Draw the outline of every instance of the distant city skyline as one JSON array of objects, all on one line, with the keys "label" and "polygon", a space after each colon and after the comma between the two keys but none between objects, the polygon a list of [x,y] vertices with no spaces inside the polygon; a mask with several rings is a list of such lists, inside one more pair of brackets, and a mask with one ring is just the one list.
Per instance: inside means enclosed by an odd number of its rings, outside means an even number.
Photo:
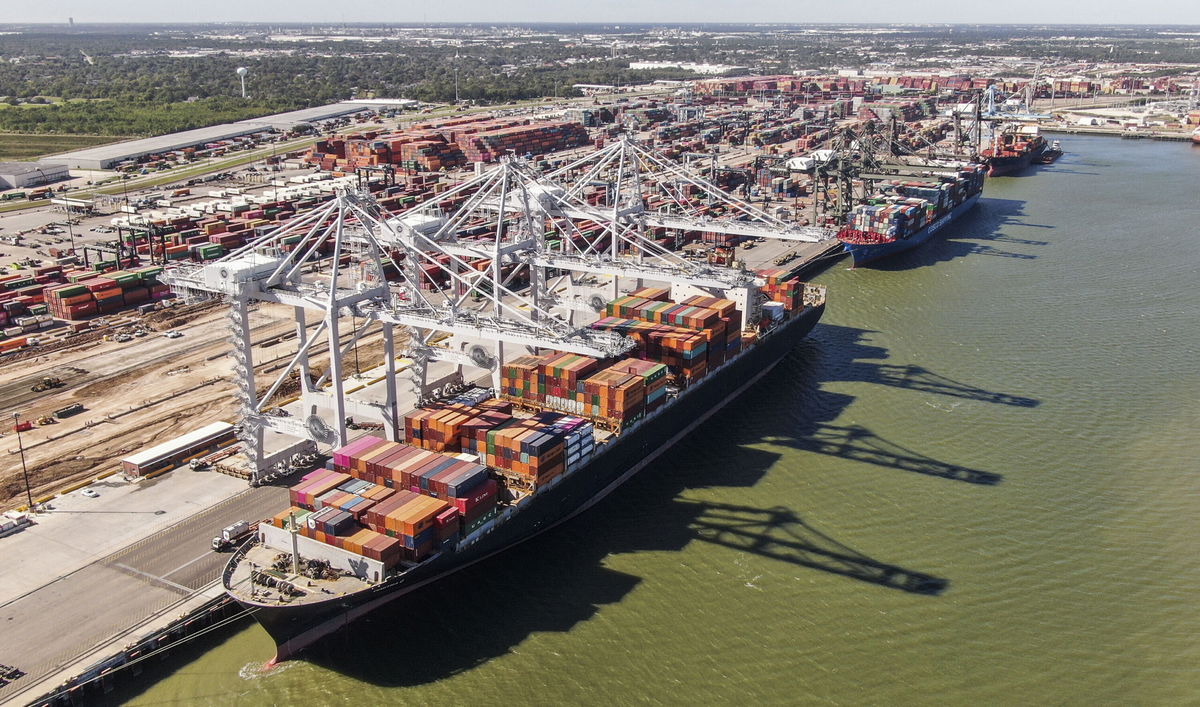
[{"label": "distant city skyline", "polygon": [[46,0],[34,3],[7,2],[0,23],[66,23],[69,17],[78,23],[181,22],[306,22],[323,23],[354,22],[406,23],[437,22],[478,22],[501,23],[550,22],[629,23],[764,22],[789,23],[820,22],[1042,24],[1200,24],[1200,3],[1175,0],[1145,0],[1135,3],[1107,0],[1084,4],[1074,0],[1009,0],[993,3],[969,3],[934,0],[907,0],[903,2],[867,0],[840,5],[770,0],[737,4],[719,0],[646,0],[635,4],[609,0],[510,0],[504,4],[482,0],[459,0],[447,3],[400,3],[350,1],[331,3],[326,0],[258,0],[251,2],[224,0],[177,4],[153,0]]}]

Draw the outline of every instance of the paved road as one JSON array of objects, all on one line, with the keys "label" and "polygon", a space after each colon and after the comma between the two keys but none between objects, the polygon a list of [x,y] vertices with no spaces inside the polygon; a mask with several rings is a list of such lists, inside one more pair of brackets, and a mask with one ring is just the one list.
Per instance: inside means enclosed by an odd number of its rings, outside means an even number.
[{"label": "paved road", "polygon": [[47,674],[108,637],[113,636],[177,602],[218,577],[229,555],[210,551],[211,538],[235,520],[267,518],[287,504],[287,488],[270,486],[251,489],[186,519],[168,529],[136,543],[0,607],[0,622],[4,639],[0,644],[0,663],[15,666],[28,674],[0,692],[0,702],[5,702],[6,694]]}]

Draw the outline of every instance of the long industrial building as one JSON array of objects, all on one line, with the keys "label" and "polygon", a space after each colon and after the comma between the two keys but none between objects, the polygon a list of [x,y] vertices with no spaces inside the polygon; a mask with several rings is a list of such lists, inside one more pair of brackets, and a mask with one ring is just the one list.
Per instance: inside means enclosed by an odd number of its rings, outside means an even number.
[{"label": "long industrial building", "polygon": [[293,111],[159,136],[94,147],[43,158],[43,163],[60,164],[75,169],[105,170],[128,160],[271,130],[289,130],[300,124],[320,121],[368,110],[397,106],[393,101],[382,100],[378,102],[362,101],[348,101]]},{"label": "long industrial building", "polygon": [[21,188],[49,183],[68,177],[66,166],[59,164],[49,164],[42,162],[0,162],[0,189]]}]

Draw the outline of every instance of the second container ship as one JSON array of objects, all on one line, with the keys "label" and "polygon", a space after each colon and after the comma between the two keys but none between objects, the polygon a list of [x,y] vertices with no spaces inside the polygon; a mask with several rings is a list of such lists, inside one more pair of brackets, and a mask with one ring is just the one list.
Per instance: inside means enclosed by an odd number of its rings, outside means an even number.
[{"label": "second container ship", "polygon": [[973,165],[951,173],[946,173],[934,181],[894,180],[879,184],[879,192],[855,207],[848,215],[846,225],[839,230],[837,236],[847,253],[851,255],[855,267],[912,249],[923,243],[974,206],[982,194],[985,176],[984,166]]},{"label": "second container ship", "polygon": [[1005,123],[995,137],[991,145],[982,152],[988,167],[988,176],[1002,176],[1016,173],[1039,161],[1048,146],[1047,142],[1041,134],[1037,125],[1024,123]]}]

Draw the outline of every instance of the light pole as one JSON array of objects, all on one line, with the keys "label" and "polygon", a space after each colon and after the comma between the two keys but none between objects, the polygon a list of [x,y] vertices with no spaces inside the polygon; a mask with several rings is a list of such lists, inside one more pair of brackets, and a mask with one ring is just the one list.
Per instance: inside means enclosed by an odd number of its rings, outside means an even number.
[{"label": "light pole", "polygon": [[457,51],[454,60],[455,91],[455,107],[459,106],[459,80],[458,76],[459,72],[459,55]]},{"label": "light pole", "polygon": [[31,492],[30,483],[23,450],[23,445],[19,421],[20,412],[13,412],[14,428],[18,437],[18,442],[22,468],[27,493],[28,507],[31,513],[34,509],[34,504]]}]

